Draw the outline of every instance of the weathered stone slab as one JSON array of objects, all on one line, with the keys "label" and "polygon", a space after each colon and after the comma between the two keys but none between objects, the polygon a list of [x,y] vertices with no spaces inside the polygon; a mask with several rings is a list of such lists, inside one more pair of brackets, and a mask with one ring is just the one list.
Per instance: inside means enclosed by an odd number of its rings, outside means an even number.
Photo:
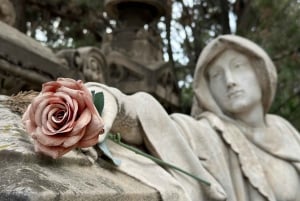
[{"label": "weathered stone slab", "polygon": [[[0,201],[37,201],[39,200],[48,201],[52,200],[77,201],[109,200],[114,201],[138,201],[145,200],[149,201],[160,200],[160,196],[158,192],[121,172],[104,160],[99,159],[96,163],[92,164],[86,155],[78,151],[73,151],[67,154],[63,157],[55,160],[45,156],[39,155],[34,152],[31,140],[21,125],[21,116],[10,111],[11,110],[0,103],[0,173]],[[6,100],[6,96],[0,96],[0,101]]]},{"label": "weathered stone slab", "polygon": [[[62,64],[60,59],[52,51],[52,50],[42,45],[37,41],[30,37],[22,33],[16,29],[0,21],[0,70],[4,75],[9,74],[14,79],[13,77],[22,78],[22,82],[24,82],[28,85],[33,85],[36,87],[27,87],[26,89],[36,88],[46,81],[54,80],[59,77],[70,77],[76,79],[83,79],[82,74],[76,69],[72,69]],[[15,83],[18,85],[19,83]]]}]

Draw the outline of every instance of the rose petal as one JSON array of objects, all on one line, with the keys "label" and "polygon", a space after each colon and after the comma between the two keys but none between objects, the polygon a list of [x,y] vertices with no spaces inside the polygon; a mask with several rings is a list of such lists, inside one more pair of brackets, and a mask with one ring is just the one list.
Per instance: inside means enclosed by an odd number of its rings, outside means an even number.
[{"label": "rose petal", "polygon": [[82,91],[71,89],[63,86],[61,87],[56,91],[58,92],[62,92],[70,96],[71,96],[71,98],[76,100],[78,104],[79,109],[79,113],[80,112],[86,107],[84,99],[84,95],[85,95],[83,91]]},{"label": "rose petal", "polygon": [[55,96],[60,97],[63,101],[64,103],[69,104],[70,104],[70,105],[73,109],[73,106],[74,108],[72,99],[68,94],[61,92],[56,92],[52,95]]},{"label": "rose petal", "polygon": [[30,103],[27,108],[22,117],[22,122],[26,121],[30,119],[30,115],[29,115],[31,110],[31,106],[32,107]]},{"label": "rose petal", "polygon": [[99,134],[102,134],[101,131],[103,129],[104,125],[102,118],[98,115],[100,114],[94,114],[93,113],[92,118],[90,122],[88,126],[87,124],[86,133],[86,134],[83,138],[83,140],[87,140],[96,137],[94,136],[99,136]]},{"label": "rose petal", "polygon": [[83,140],[79,141],[79,144],[78,142],[77,147],[82,148],[90,147],[93,146],[98,143],[98,136],[99,135],[95,136],[92,138],[87,140]]},{"label": "rose petal", "polygon": [[78,109],[78,104],[76,100],[71,98],[68,94],[61,92],[57,92],[53,95],[59,96],[57,97],[60,97],[65,100],[65,102],[67,105],[67,109],[69,113],[68,122],[71,117],[73,119],[69,121],[75,121],[77,115]]},{"label": "rose petal", "polygon": [[65,86],[65,87],[78,90],[79,88],[80,90],[80,86],[77,81],[74,80],[69,78],[58,78],[57,81],[60,85],[61,83],[61,86]]},{"label": "rose petal", "polygon": [[[91,93],[88,94],[90,95],[85,96],[84,100],[86,105],[93,114],[99,113],[98,112],[94,104]],[[83,86],[84,88],[82,89],[86,88],[83,84]]]},{"label": "rose petal", "polygon": [[56,132],[58,128],[56,124],[51,121],[47,121],[46,124],[47,131],[48,129],[50,134],[51,133],[56,134]]},{"label": "rose petal", "polygon": [[91,91],[87,88],[81,80],[79,80],[77,81],[80,87],[80,90],[84,92],[84,94],[87,94],[87,96],[91,101],[92,102],[93,102],[92,97]]},{"label": "rose petal", "polygon": [[[56,125],[56,126],[61,124],[67,121],[68,119],[69,113],[66,107],[61,105],[55,104],[57,105],[50,105],[53,107],[51,107],[49,112],[48,115],[47,119],[55,125]],[[57,113],[61,113],[62,111],[63,115],[61,118],[57,118]]]},{"label": "rose petal", "polygon": [[78,109],[78,105],[76,100],[71,99],[71,97],[66,94],[62,92],[57,92],[53,94],[60,98],[64,100],[63,103],[66,104],[66,108],[68,112],[69,116],[68,117],[67,123],[57,131],[57,133],[66,132],[65,130],[66,130],[67,128],[69,133],[69,129],[68,128],[73,125],[77,115]]},{"label": "rose petal", "polygon": [[85,133],[86,129],[87,128],[83,128],[77,135],[74,135],[67,138],[62,145],[62,146],[66,148],[72,146],[76,144],[81,140]]},{"label": "rose petal", "polygon": [[42,85],[42,89],[41,91],[42,93],[49,92],[55,92],[60,86],[61,88],[61,84],[59,82],[55,81],[49,81],[51,82],[47,82]]},{"label": "rose petal", "polygon": [[63,144],[63,143],[68,137],[61,135],[49,135],[45,134],[43,128],[37,127],[35,131],[32,136],[35,139],[40,143],[46,146],[59,146]]},{"label": "rose petal", "polygon": [[36,118],[34,118],[36,111],[37,108],[43,100],[47,99],[51,97],[53,93],[52,92],[48,92],[44,94],[40,94],[33,99],[30,105],[30,107],[28,107],[26,113],[28,110],[29,114],[27,115],[29,115],[29,119],[33,120],[32,121]]},{"label": "rose petal", "polygon": [[78,118],[74,124],[74,127],[71,133],[70,134],[71,137],[72,135],[76,134],[91,121],[91,115],[90,111],[86,108],[82,113],[79,118]]},{"label": "rose petal", "polygon": [[72,131],[73,128],[69,122],[66,126],[65,124],[66,128],[65,127],[62,131],[58,130],[52,133],[53,132],[51,132],[46,128],[44,127],[46,126],[41,127],[41,130],[44,135],[48,135],[49,136],[54,135],[58,135],[67,137],[67,134]]},{"label": "rose petal", "polygon": [[35,151],[38,152],[39,152],[49,156],[53,158],[54,159],[56,159],[60,157],[70,151],[74,148],[76,147],[74,146],[72,146],[67,148],[59,146],[54,146],[50,147],[39,143],[40,142],[36,142],[34,143]]},{"label": "rose petal", "polygon": [[[60,104],[51,104],[46,107],[43,112],[42,117],[42,122],[43,128],[44,126],[46,131],[47,129],[50,133],[47,132],[48,135],[56,134],[61,128],[61,127],[66,125],[68,120],[67,118],[68,112],[66,112],[66,113],[61,121],[62,122],[56,121],[56,123],[53,119],[54,114],[59,110],[67,110],[67,105],[64,103]],[[65,121],[65,124],[63,125],[59,125],[59,123],[64,123]]]},{"label": "rose petal", "polygon": [[68,128],[72,128],[73,130],[73,125],[75,124],[76,116],[77,118],[78,107],[77,102],[75,100],[71,100],[73,101],[73,104],[72,104],[74,108],[74,110],[73,110],[69,107],[69,103],[67,109],[68,113],[68,117],[67,121],[64,126],[60,128],[57,132],[59,133],[63,133],[64,132],[65,134],[66,130],[68,132],[72,131]]},{"label": "rose petal", "polygon": [[[34,114],[34,119],[37,126],[41,126],[42,124],[42,113],[45,108],[48,104],[55,103],[63,103],[61,99],[59,97],[49,96],[43,97],[41,96],[42,101],[34,102],[32,104],[32,111]],[[31,116],[30,118],[32,118]],[[35,108],[37,109],[34,109]]]},{"label": "rose petal", "polygon": [[26,120],[24,121],[23,122],[23,123],[28,134],[31,135],[33,135],[31,134],[35,131],[36,127],[35,123],[30,120]]},{"label": "rose petal", "polygon": [[[48,122],[49,123],[49,114],[51,114],[51,112],[50,112],[52,108],[56,106],[57,108],[57,105],[62,105],[60,104],[55,104],[51,105],[52,104],[48,105],[47,105],[42,112],[42,114],[40,118],[42,119],[42,124],[44,128],[45,126],[45,133],[46,131],[48,135],[52,135],[55,134],[55,133],[57,129],[54,129],[53,126],[55,127],[56,126],[55,124],[51,125],[51,124],[49,126]],[[51,119],[50,121],[51,123]]]},{"label": "rose petal", "polygon": [[40,102],[51,97],[53,97],[54,92],[53,94],[53,92],[44,92],[46,93],[41,93],[33,99],[31,105],[32,105],[32,109],[35,110],[37,110],[35,109],[39,106]]},{"label": "rose petal", "polygon": [[84,98],[85,102],[87,106],[91,111],[93,113],[98,113],[96,108],[95,107],[93,102],[93,98],[91,93],[89,89],[84,85],[82,81],[78,81],[80,84],[81,90],[85,92],[83,93],[86,94]]}]

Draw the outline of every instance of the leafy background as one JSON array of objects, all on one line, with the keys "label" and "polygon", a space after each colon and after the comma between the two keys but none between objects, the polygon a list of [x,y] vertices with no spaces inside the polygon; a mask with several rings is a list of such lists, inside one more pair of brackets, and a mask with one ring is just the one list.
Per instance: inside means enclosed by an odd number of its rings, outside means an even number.
[{"label": "leafy background", "polygon": [[[277,95],[271,111],[284,117],[300,130],[300,28],[300,0],[282,0],[278,1],[268,0],[168,0],[168,14],[160,19],[157,25],[153,27],[160,35],[165,60],[171,62],[176,73],[181,93],[182,103],[181,108],[182,112],[189,113],[192,100],[191,82],[196,60],[202,49],[208,41],[220,34],[234,33],[249,38],[262,46],[269,54],[278,68],[279,80]],[[65,1],[61,0],[12,0],[17,10],[17,17],[16,28],[51,48],[55,51],[64,48],[70,48],[90,45],[100,47],[105,33],[110,32],[119,27],[118,23],[108,18],[104,10],[104,1],[78,0]]]}]

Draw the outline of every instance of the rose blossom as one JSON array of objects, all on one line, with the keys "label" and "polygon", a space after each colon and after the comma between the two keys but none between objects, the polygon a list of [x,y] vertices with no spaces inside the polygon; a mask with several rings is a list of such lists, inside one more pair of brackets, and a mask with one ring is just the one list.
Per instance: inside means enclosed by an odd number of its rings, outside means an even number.
[{"label": "rose blossom", "polygon": [[35,151],[43,153],[52,157],[57,158],[77,147],[81,148],[93,146],[98,142],[98,135],[103,133],[103,121],[96,109],[93,103],[92,96],[89,90],[84,86],[82,81],[77,81],[67,78],[58,78],[57,81],[51,81],[43,84],[41,92],[37,97],[35,97],[24,113],[22,120],[28,133],[34,140]]}]

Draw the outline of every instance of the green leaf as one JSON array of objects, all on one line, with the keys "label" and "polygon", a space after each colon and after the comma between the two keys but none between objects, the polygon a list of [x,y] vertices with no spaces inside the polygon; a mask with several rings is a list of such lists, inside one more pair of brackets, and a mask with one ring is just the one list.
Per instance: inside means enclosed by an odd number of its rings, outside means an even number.
[{"label": "green leaf", "polygon": [[105,156],[111,160],[115,166],[119,166],[121,164],[121,160],[114,158],[111,153],[106,144],[106,140],[105,139],[102,143],[98,143],[98,146]]},{"label": "green leaf", "polygon": [[99,114],[101,115],[104,107],[104,96],[103,92],[99,92],[95,94],[95,93],[92,92],[93,96],[93,98],[94,104]]},{"label": "green leaf", "polygon": [[[104,96],[103,92],[101,92],[95,93],[95,91],[91,91],[93,99],[94,104],[99,114],[101,115],[104,107]],[[121,160],[117,159],[114,158],[111,153],[106,144],[106,137],[103,142],[97,144],[97,145],[99,148],[107,158],[111,160],[115,166],[119,166],[121,164]]]}]

